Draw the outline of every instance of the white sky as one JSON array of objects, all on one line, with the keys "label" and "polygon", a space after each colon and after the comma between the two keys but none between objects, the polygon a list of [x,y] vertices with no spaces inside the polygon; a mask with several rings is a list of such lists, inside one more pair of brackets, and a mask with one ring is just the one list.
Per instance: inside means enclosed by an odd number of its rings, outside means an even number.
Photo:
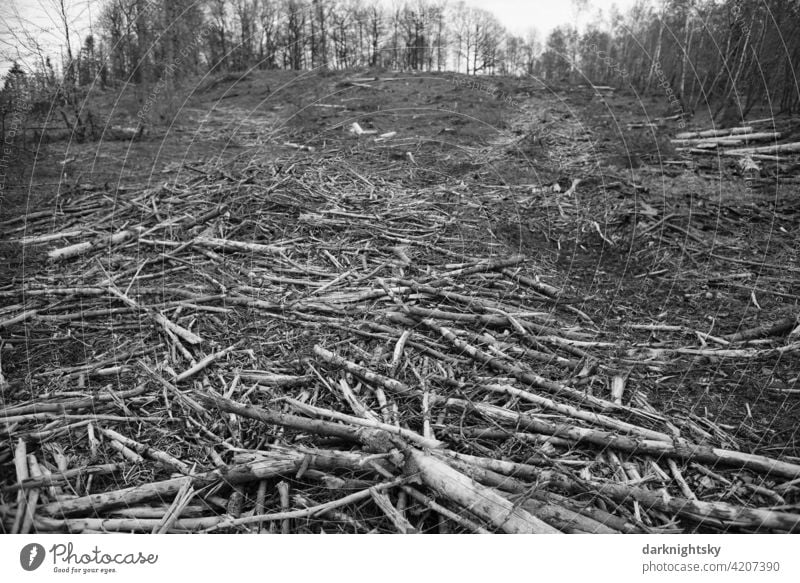
[{"label": "white sky", "polygon": [[[26,57],[30,50],[34,40],[53,58],[54,65],[58,66],[60,51],[66,44],[59,12],[60,0],[0,0],[0,73],[5,73],[11,61],[19,56]],[[84,38],[100,11],[102,0],[63,0],[71,28],[71,44],[73,51],[79,50]]]},{"label": "white sky", "polygon": [[[25,41],[20,47],[21,29],[34,30],[36,41],[55,57],[54,64],[59,62],[59,53],[65,42],[58,11],[59,0],[0,0],[0,74],[5,73],[18,52],[25,53]],[[541,41],[555,26],[573,22],[575,14],[571,0],[464,0],[467,4],[482,8],[494,13],[510,32],[523,36],[532,29],[538,30]],[[90,23],[96,19],[102,5],[102,0],[63,0],[75,33],[72,38],[73,51],[79,50],[82,40],[88,32]],[[596,22],[599,8],[607,18],[611,5],[616,4],[622,11],[631,6],[635,0],[589,0],[590,5],[579,22],[579,26],[591,20]],[[452,4],[457,0],[449,0]]]},{"label": "white sky", "polygon": [[[543,37],[553,29],[561,24],[572,23],[575,13],[571,0],[465,0],[466,4],[482,8],[494,13],[510,32],[523,35],[531,28],[536,28]],[[596,19],[598,9],[602,10],[604,19],[608,17],[610,7],[615,4],[623,12],[633,5],[635,0],[589,0],[589,6],[581,18],[579,26]]]}]

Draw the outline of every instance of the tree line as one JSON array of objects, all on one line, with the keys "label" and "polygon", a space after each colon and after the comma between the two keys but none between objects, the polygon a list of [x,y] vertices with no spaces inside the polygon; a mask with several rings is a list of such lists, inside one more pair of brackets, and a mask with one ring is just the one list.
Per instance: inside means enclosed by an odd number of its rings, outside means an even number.
[{"label": "tree line", "polygon": [[581,77],[594,83],[625,87],[641,93],[657,90],[674,94],[685,112],[710,106],[715,114],[729,110],[744,118],[754,107],[763,106],[774,112],[797,112],[800,106],[800,0],[640,0],[627,13],[612,12],[605,23],[591,23],[580,36],[570,27],[562,27],[549,35],[542,58],[545,77],[579,73]]},{"label": "tree line", "polygon": [[[667,89],[684,112],[712,102],[717,111],[732,107],[744,115],[754,107],[765,104],[778,111],[796,112],[800,106],[798,79],[800,60],[800,0],[640,0],[628,10],[597,14],[587,0],[571,0],[574,21],[552,30],[542,43],[535,32],[521,36],[506,29],[492,13],[465,3],[442,0],[201,0],[106,0],[92,34],[85,37],[79,51],[68,47],[58,68],[43,54],[24,72],[18,65],[6,75],[3,91],[7,102],[9,93],[58,86],[60,91],[92,85],[111,86],[129,82],[143,87],[168,77],[171,83],[196,74],[244,71],[252,69],[347,69],[363,67],[424,71],[457,71],[471,75],[528,75],[549,82],[576,82],[609,85],[642,93]],[[64,17],[65,39],[74,37]],[[588,20],[580,29],[575,24]]]},{"label": "tree line", "polygon": [[189,42],[201,31],[209,30],[206,39],[191,61],[185,63],[182,72],[186,74],[209,71],[238,71],[250,69],[345,69],[364,66],[409,70],[443,71],[457,69],[470,74],[519,73],[534,64],[535,51],[523,49],[531,43],[508,33],[491,12],[466,5],[463,1],[455,4],[439,0],[409,0],[395,3],[353,0],[207,0],[201,4],[191,0],[108,0],[103,9],[100,23],[106,79],[140,81],[159,74],[159,68],[171,61],[178,47]]}]

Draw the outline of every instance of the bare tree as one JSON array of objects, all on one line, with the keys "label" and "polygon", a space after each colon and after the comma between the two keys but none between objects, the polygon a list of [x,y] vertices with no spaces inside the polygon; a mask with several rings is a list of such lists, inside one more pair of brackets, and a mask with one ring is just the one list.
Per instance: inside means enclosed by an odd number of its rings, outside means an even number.
[{"label": "bare tree", "polygon": [[684,11],[683,46],[679,90],[680,99],[685,100],[686,96],[685,87],[687,71],[689,67],[689,57],[691,49],[692,33],[692,23],[694,4],[694,0],[686,0]]},{"label": "bare tree", "polygon": [[384,13],[380,6],[373,3],[367,11],[367,26],[370,49],[370,57],[369,62],[370,66],[375,67],[381,63],[381,55],[380,44],[383,31]]},{"label": "bare tree", "polygon": [[277,7],[273,0],[261,0],[257,12],[260,26],[259,47],[259,66],[262,68],[272,69],[277,68],[278,38],[279,17]]},{"label": "bare tree", "polygon": [[211,65],[218,70],[224,70],[227,68],[228,54],[228,5],[227,0],[210,0],[209,11],[212,22],[215,26],[215,33],[210,40],[211,58]]},{"label": "bare tree", "polygon": [[65,85],[69,87],[75,83],[75,60],[72,52],[72,48],[70,25],[70,20],[67,13],[67,8],[65,0],[50,0],[56,4],[57,12],[64,34],[67,61],[65,65],[64,78]]},{"label": "bare tree", "polygon": [[645,90],[649,90],[653,83],[657,72],[661,66],[661,59],[665,21],[669,0],[662,0],[660,10],[656,12],[655,17],[657,24],[658,32],[656,36],[655,45],[652,51],[652,59],[645,86]]}]

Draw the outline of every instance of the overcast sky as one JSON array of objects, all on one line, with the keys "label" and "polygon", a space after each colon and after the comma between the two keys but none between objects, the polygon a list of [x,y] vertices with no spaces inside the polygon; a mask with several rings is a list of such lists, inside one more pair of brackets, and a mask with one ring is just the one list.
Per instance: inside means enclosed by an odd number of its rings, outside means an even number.
[{"label": "overcast sky", "polygon": [[[543,36],[557,26],[572,22],[575,14],[572,2],[568,0],[465,0],[466,3],[486,9],[494,13],[511,32],[522,35],[532,28],[536,28]],[[621,10],[627,9],[634,4],[634,0],[589,0],[590,5],[581,19],[580,26],[586,24],[590,19],[594,20],[599,10],[603,10],[604,18],[608,16],[609,10],[614,3]]]},{"label": "overcast sky", "polygon": [[[23,45],[29,44],[24,38],[24,30],[34,31],[36,41],[56,57],[55,62],[59,62],[58,55],[65,42],[58,12],[59,0],[0,0],[0,74],[4,74],[10,63],[9,59],[15,58],[17,51],[24,52],[24,47],[20,47],[19,39],[24,40]],[[469,4],[493,12],[512,33],[524,35],[531,29],[538,30],[542,39],[551,30],[559,25],[573,22],[575,14],[571,0],[464,0]],[[71,42],[73,51],[77,51],[92,22],[96,22],[103,0],[64,0],[72,27],[75,32]],[[596,21],[599,8],[607,16],[613,3],[624,10],[633,4],[634,0],[590,0],[590,6],[578,24],[582,25],[589,21]]]}]

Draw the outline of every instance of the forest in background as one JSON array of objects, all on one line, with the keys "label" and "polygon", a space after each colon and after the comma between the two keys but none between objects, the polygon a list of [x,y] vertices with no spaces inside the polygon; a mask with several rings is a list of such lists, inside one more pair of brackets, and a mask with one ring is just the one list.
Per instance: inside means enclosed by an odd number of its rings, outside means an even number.
[{"label": "forest in background", "polygon": [[17,33],[16,41],[35,57],[13,66],[3,79],[0,109],[4,134],[7,117],[24,106],[27,110],[77,99],[80,88],[117,87],[130,83],[145,88],[159,82],[168,88],[198,74],[242,72],[254,69],[349,69],[362,67],[420,71],[456,71],[472,75],[528,75],[550,83],[593,83],[644,93],[663,87],[683,113],[711,105],[715,114],[732,109],[743,119],[754,106],[786,113],[797,112],[800,102],[797,77],[800,64],[800,0],[642,0],[625,12],[613,9],[601,19],[588,0],[571,0],[574,22],[591,19],[586,26],[562,25],[540,39],[534,29],[525,37],[510,33],[492,13],[458,2],[419,0],[389,3],[347,0],[107,0],[90,34],[80,41],[70,29],[65,0],[53,0],[65,42],[59,59],[47,55],[38,43],[35,29]]}]

